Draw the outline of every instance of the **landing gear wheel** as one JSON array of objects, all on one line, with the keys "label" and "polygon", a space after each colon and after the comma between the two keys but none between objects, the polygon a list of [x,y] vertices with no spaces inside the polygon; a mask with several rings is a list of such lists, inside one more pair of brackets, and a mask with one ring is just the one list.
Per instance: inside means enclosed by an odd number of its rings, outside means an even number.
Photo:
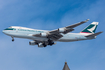
[{"label": "landing gear wheel", "polygon": [[14,40],[15,39],[12,39],[12,43]]},{"label": "landing gear wheel", "polygon": [[12,36],[12,41],[13,43],[14,39]]},{"label": "landing gear wheel", "polygon": [[44,42],[43,44],[45,48],[47,46]]},{"label": "landing gear wheel", "polygon": [[44,45],[45,48],[47,45]]},{"label": "landing gear wheel", "polygon": [[48,45],[52,46],[54,44],[53,40],[48,39],[49,44]]}]

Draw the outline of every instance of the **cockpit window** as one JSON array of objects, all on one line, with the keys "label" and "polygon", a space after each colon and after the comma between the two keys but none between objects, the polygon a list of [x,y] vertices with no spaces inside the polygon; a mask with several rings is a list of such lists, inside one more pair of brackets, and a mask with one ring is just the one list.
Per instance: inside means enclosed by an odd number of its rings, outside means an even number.
[{"label": "cockpit window", "polygon": [[3,29],[6,30],[17,30],[13,28],[5,28],[7,29]]}]

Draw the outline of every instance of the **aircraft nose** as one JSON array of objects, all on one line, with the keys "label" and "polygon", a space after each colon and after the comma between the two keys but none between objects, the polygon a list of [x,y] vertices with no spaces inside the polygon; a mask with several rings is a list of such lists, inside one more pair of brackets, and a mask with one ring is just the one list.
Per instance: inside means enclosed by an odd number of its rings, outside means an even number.
[{"label": "aircraft nose", "polygon": [[2,32],[5,33],[4,29]]},{"label": "aircraft nose", "polygon": [[5,30],[1,31],[5,34],[7,34],[7,31]]}]

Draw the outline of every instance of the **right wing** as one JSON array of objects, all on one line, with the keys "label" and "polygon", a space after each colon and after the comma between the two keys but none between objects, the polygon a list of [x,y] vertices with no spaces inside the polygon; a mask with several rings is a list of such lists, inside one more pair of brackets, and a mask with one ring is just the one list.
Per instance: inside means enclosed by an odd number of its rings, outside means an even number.
[{"label": "right wing", "polygon": [[[88,18],[87,20],[74,24],[69,26],[57,29],[52,31],[49,31],[49,33],[61,33],[65,34],[74,30],[73,28],[78,26],[82,24],[87,22],[88,21],[90,20]],[[62,32],[59,32],[60,29],[63,30],[64,29],[66,31]]]},{"label": "right wing", "polygon": [[45,33],[35,34],[32,36],[41,37],[46,37],[50,39],[50,38],[54,40],[57,40],[61,38],[62,37],[64,36],[60,33],[62,33],[65,34],[74,30],[73,28],[78,26],[82,24],[87,22],[88,21],[90,20],[88,18],[87,20],[74,24],[66,27],[60,28],[55,30],[49,31]]}]

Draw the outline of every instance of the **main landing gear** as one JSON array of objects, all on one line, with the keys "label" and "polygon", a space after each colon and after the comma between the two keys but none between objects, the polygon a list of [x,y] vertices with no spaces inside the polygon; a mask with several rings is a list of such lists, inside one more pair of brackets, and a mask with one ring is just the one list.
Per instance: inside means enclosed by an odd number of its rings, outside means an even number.
[{"label": "main landing gear", "polygon": [[48,39],[50,40],[48,40],[48,45],[52,46],[54,44],[53,40]]},{"label": "main landing gear", "polygon": [[43,45],[45,48],[47,46],[44,42]]}]

